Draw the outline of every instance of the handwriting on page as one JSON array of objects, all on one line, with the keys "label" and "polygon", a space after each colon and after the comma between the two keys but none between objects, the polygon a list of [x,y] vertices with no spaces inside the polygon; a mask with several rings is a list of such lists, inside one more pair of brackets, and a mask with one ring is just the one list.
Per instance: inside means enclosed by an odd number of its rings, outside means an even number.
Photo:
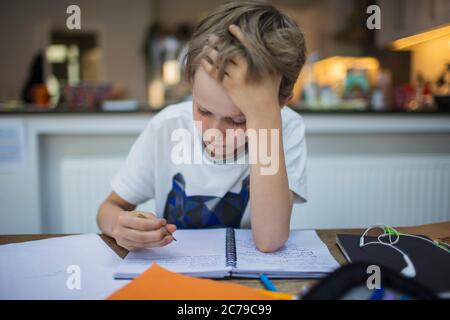
[{"label": "handwriting on page", "polygon": [[175,270],[181,268],[194,271],[200,269],[220,266],[223,261],[223,257],[219,255],[189,256],[160,256],[140,254],[139,257],[133,258],[128,258],[127,262],[131,264],[141,264],[144,262],[151,266],[152,263],[156,263],[164,267]]},{"label": "handwriting on page", "polygon": [[257,249],[252,239],[241,239],[236,241],[236,245],[238,249],[239,258],[238,259],[239,261],[246,260],[251,260],[253,264],[259,261],[264,264],[271,263],[278,264],[289,261],[294,260],[299,260],[299,262],[308,263],[312,263],[316,260],[317,256],[310,250],[302,248],[286,245],[276,252],[272,253],[263,253],[257,250]]},{"label": "handwriting on page", "polygon": [[135,251],[129,253],[116,273],[123,277],[139,274],[143,272],[154,263],[174,272],[185,273],[214,272],[225,269],[225,247],[224,243],[225,235],[225,229],[187,229],[176,231],[175,236],[178,241],[163,247],[152,248]]},{"label": "handwriting on page", "polygon": [[253,269],[257,269],[263,267],[266,269],[271,268],[279,270],[298,269],[307,269],[313,265],[315,270],[321,266],[325,267],[329,264],[320,258],[320,252],[299,246],[298,244],[293,244],[288,241],[280,250],[272,253],[263,253],[258,250],[250,237],[237,237],[236,241],[237,253],[238,268]]}]

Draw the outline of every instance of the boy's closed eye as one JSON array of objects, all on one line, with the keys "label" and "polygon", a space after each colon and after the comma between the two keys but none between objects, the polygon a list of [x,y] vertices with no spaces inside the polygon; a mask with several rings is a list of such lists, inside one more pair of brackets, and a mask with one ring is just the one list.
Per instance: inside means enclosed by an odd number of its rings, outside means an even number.
[{"label": "boy's closed eye", "polygon": [[212,113],[200,107],[197,108],[199,112],[203,115],[207,116],[212,115]]},{"label": "boy's closed eye", "polygon": [[226,121],[229,122],[234,125],[243,125],[247,122],[246,121],[245,117],[239,117],[237,118],[226,118]]},{"label": "boy's closed eye", "polygon": [[[245,125],[246,121],[245,116],[237,116],[235,117],[224,117],[225,121],[233,125]],[[211,112],[199,106],[197,108],[198,112],[204,116],[211,116],[212,114]]]}]

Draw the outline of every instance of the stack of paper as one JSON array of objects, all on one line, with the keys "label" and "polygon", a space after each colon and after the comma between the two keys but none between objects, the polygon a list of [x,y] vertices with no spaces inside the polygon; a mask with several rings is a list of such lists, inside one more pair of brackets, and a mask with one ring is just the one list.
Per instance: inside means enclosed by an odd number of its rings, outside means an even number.
[{"label": "stack of paper", "polygon": [[14,244],[0,245],[0,299],[103,299],[119,288],[125,285],[128,281],[113,280],[113,273],[122,260],[114,251],[110,249],[98,235],[94,234],[60,237]]}]

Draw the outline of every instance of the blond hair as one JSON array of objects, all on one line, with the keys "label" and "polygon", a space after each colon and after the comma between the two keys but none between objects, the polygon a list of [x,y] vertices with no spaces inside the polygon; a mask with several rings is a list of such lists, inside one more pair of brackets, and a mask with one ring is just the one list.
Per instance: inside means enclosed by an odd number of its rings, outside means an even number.
[{"label": "blond hair", "polygon": [[[220,43],[216,47],[220,54],[216,62],[219,81],[223,79],[226,66],[235,55],[241,54],[245,57],[248,64],[247,81],[259,81],[266,73],[282,75],[279,91],[279,100],[282,101],[290,96],[296,81],[305,62],[306,48],[304,37],[302,32],[294,20],[265,1],[246,0],[244,1],[231,1],[218,7],[207,15],[199,24],[195,30],[191,39],[186,57],[185,77],[188,82],[192,84],[196,70],[203,56],[202,49],[208,42],[208,38],[212,33],[220,37]],[[227,30],[230,24],[238,25],[244,33],[248,44],[247,49]]]}]

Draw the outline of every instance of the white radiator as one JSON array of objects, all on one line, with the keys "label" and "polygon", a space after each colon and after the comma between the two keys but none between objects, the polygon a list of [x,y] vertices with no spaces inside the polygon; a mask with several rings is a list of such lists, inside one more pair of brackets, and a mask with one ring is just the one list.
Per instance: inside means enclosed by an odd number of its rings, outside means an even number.
[{"label": "white radiator", "polygon": [[[62,233],[78,233],[99,232],[96,222],[96,218],[98,207],[111,191],[110,181],[117,172],[124,159],[112,158],[99,159],[99,158],[85,158],[81,159],[64,159],[61,163],[61,193],[62,221]],[[145,210],[153,211],[153,204],[150,202],[145,205],[138,208]]]},{"label": "white radiator", "polygon": [[[396,225],[411,225],[450,220],[450,156],[416,156],[408,155],[400,157],[360,157],[309,157],[308,162],[308,203],[295,207],[292,219],[292,228],[316,228],[363,227],[377,223]],[[98,206],[110,192],[110,181],[122,163],[123,159],[112,158],[102,159],[64,159],[61,164],[62,232],[68,233],[83,232],[98,232],[96,217]],[[154,211],[153,201],[139,207],[143,210]]]},{"label": "white radiator", "polygon": [[292,219],[292,226],[298,228],[364,227],[379,223],[389,224],[394,226],[422,224],[450,220],[450,156],[431,155],[427,156],[413,155],[382,157],[383,156],[351,157],[313,157],[308,159],[307,169],[308,177],[308,203],[295,207]]}]

